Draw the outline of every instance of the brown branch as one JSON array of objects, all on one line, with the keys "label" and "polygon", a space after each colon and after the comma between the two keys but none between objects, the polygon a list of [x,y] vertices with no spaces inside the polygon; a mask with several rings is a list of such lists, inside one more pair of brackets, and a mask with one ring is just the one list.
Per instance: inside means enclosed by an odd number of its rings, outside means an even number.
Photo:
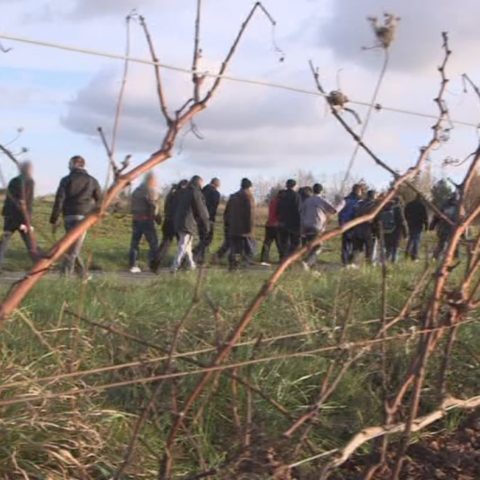
[{"label": "brown branch", "polygon": [[271,15],[267,14],[267,11],[261,2],[257,1],[248,14],[241,26],[236,37],[233,42],[230,49],[221,65],[221,66],[212,86],[203,99],[202,102],[207,102],[214,94],[220,85],[222,78],[225,73],[238,46],[245,32],[255,13],[259,9],[264,13],[269,21],[274,25],[275,24]]},{"label": "brown branch", "polygon": [[[381,426],[367,427],[353,437],[339,452],[335,459],[326,465],[323,470],[321,475],[320,480],[326,480],[331,470],[337,468],[346,462],[361,446],[370,441],[377,438],[389,435],[405,432],[407,428],[407,423],[403,422],[398,424]],[[417,432],[422,430],[446,416],[448,412],[457,409],[466,410],[480,407],[480,395],[464,400],[453,398],[446,399],[438,410],[433,411],[426,415],[414,419],[411,428],[411,432]]]},{"label": "brown branch", "polygon": [[144,33],[148,46],[154,66],[154,70],[155,74],[157,91],[161,111],[165,119],[167,126],[170,127],[173,123],[173,121],[169,114],[164,92],[163,83],[160,68],[159,60],[157,56],[154,44],[144,17],[140,15],[139,21]]}]

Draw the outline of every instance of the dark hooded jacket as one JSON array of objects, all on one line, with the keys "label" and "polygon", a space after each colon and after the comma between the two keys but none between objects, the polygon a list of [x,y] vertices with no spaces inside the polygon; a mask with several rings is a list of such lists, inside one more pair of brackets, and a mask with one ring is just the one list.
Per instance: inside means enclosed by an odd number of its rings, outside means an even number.
[{"label": "dark hooded jacket", "polygon": [[300,212],[301,202],[300,195],[294,189],[286,189],[280,193],[278,204],[278,213],[279,227],[288,230],[288,231],[300,234],[301,224],[301,216]]},{"label": "dark hooded jacket", "polygon": [[405,216],[410,232],[420,232],[423,230],[428,230],[429,223],[427,210],[423,202],[419,199],[415,199],[407,204],[405,208]]},{"label": "dark hooded jacket", "polygon": [[174,226],[174,230],[176,234],[185,233],[193,234],[199,229],[204,232],[208,232],[210,228],[209,215],[201,189],[195,185],[189,185],[187,188],[179,190],[175,195],[175,210],[173,214]]},{"label": "dark hooded jacket", "polygon": [[101,189],[97,180],[93,177],[89,175],[85,169],[78,168],[74,168],[69,175],[65,177],[61,180],[56,194],[55,201],[52,211],[50,223],[56,223],[61,213],[65,216],[76,215],[80,215],[84,216],[89,214],[100,204],[101,198]]},{"label": "dark hooded jacket", "polygon": [[254,229],[255,209],[255,202],[252,194],[247,190],[242,189],[230,196],[224,214],[225,225],[228,225],[228,234],[232,237],[248,237],[253,236]]},{"label": "dark hooded jacket", "polygon": [[6,222],[15,229],[21,225],[26,224],[28,219],[25,218],[25,211],[30,218],[31,216],[33,207],[34,189],[34,182],[32,178],[20,175],[11,180],[7,188],[7,192],[2,212]]},{"label": "dark hooded jacket", "polygon": [[205,198],[206,205],[209,215],[210,221],[215,223],[218,208],[220,200],[220,194],[216,188],[212,184],[208,184],[203,188],[202,192]]}]

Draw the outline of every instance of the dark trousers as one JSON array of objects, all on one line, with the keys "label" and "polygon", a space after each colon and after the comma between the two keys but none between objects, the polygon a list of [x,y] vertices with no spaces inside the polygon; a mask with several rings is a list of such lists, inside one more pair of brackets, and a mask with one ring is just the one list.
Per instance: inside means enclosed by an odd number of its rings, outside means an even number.
[{"label": "dark trousers", "polygon": [[385,256],[386,260],[395,263],[398,257],[398,250],[400,242],[400,237],[398,233],[390,233],[388,234],[384,234],[384,238]]},{"label": "dark trousers", "polygon": [[230,250],[230,239],[227,226],[224,226],[224,240],[222,244],[216,254],[216,256],[220,259],[224,257]]},{"label": "dark trousers", "polygon": [[354,258],[355,248],[355,243],[351,232],[346,232],[342,235],[341,252],[341,258],[343,265],[349,265],[353,262]]},{"label": "dark trousers", "polygon": [[199,229],[199,240],[198,244],[194,247],[193,251],[194,257],[196,262],[200,264],[204,263],[206,254],[209,248],[213,241],[214,235],[214,226],[215,226],[214,222],[210,222],[210,228],[207,234],[202,230],[204,229]]},{"label": "dark trousers", "polygon": [[280,248],[278,234],[278,227],[272,226],[265,226],[265,235],[262,248],[261,255],[261,261],[266,263],[270,263],[270,251],[272,243],[275,243],[277,250],[280,256]]},{"label": "dark trousers", "polygon": [[280,255],[281,259],[286,258],[298,249],[301,243],[301,236],[299,232],[280,227],[278,230],[278,238],[280,249]]},{"label": "dark trousers", "polygon": [[2,238],[0,242],[0,269],[4,262],[5,256],[10,240],[15,232],[18,231],[32,260],[35,260],[38,256],[35,248],[34,248],[31,236],[22,230],[19,230],[20,226],[9,226],[6,219],[5,225],[5,229]]},{"label": "dark trousers", "polygon": [[234,269],[239,267],[241,260],[245,261],[246,263],[250,263],[253,259],[255,252],[255,244],[254,240],[250,237],[246,236],[231,236],[229,240],[230,249],[229,260],[230,269]]},{"label": "dark trousers", "polygon": [[176,238],[174,231],[172,222],[166,219],[162,226],[162,240],[155,254],[150,266],[152,270],[156,272],[159,268],[164,260],[172,243],[173,243]]},{"label": "dark trousers", "polygon": [[375,252],[376,240],[375,236],[373,234],[369,234],[361,237],[356,237],[353,241],[353,260],[355,261],[359,255],[363,252],[365,255],[365,259],[368,264],[373,264],[373,257]]},{"label": "dark trousers", "polygon": [[155,258],[158,247],[158,239],[154,220],[134,220],[132,224],[132,233],[129,257],[129,264],[131,268],[137,265],[139,253],[139,244],[144,236],[149,245],[149,261],[151,265]]},{"label": "dark trousers", "polygon": [[418,258],[420,247],[422,234],[422,230],[415,230],[411,229],[409,232],[409,236],[407,245],[406,250],[406,255],[410,257],[411,259],[415,260]]}]

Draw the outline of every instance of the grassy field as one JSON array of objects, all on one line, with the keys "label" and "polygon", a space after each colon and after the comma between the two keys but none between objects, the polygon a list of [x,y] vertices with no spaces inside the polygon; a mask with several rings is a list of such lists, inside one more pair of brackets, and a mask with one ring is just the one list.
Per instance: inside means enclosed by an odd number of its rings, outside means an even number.
[{"label": "grassy field", "polygon": [[[0,479],[109,479],[121,463],[134,422],[159,381],[103,389],[103,385],[157,375],[165,370],[165,358],[177,324],[190,306],[198,274],[163,275],[135,283],[111,273],[88,282],[50,278],[43,280],[1,332],[0,366],[3,373],[0,389]],[[297,439],[287,442],[281,434],[310,406],[329,367],[359,351],[355,344],[372,338],[379,329],[382,278],[380,268],[367,267],[354,271],[337,268],[338,246],[336,241],[323,257],[328,263],[313,275],[296,266],[285,276],[255,318],[239,346],[227,363],[266,359],[254,365],[239,367],[234,370],[263,393],[254,393],[225,375],[217,375],[188,418],[187,427],[181,431],[176,448],[175,479],[216,466],[245,449],[245,442],[273,449],[284,460],[296,460],[310,454],[305,448],[292,457]],[[198,377],[198,370],[207,363],[269,274],[269,270],[231,273],[218,268],[207,270],[196,306],[181,330],[176,352],[193,352],[175,360],[172,371],[187,373],[174,381],[167,382],[138,441],[132,461],[122,479],[154,479],[165,444],[169,424]],[[363,354],[345,374],[331,397],[323,405],[309,438],[318,453],[340,446],[354,433],[369,425],[382,424],[382,384],[380,376],[381,355],[376,347]],[[130,220],[126,215],[114,214],[89,234],[86,251],[92,253],[93,264],[109,273],[126,268]],[[478,371],[478,337],[480,330],[475,317],[460,330],[452,364],[451,393],[463,397],[479,394],[480,386]],[[400,322],[389,334],[403,336],[387,343],[388,373],[393,389],[407,368],[407,360],[416,345],[415,320],[409,319]],[[423,273],[424,263],[402,262],[388,274],[387,316],[395,316]],[[438,366],[434,360],[428,374],[424,411],[434,406]],[[29,261],[22,256],[22,246],[16,243],[10,251],[8,269],[28,268]],[[130,367],[63,378],[48,378],[136,361]],[[338,351],[299,354],[336,345],[345,327],[344,344],[350,345],[339,358]],[[47,222],[50,202],[39,202],[36,215],[38,230]],[[90,324],[90,320],[150,342],[149,346]],[[242,477],[227,471],[213,478],[266,478],[252,469]],[[301,479],[318,478],[312,466],[301,467]],[[1,404],[26,395],[39,397],[28,403]],[[442,427],[454,428],[461,419],[454,413]],[[268,399],[272,399],[290,413],[282,415]],[[429,289],[424,290],[415,308],[420,308]],[[267,340],[285,334],[289,338]],[[42,232],[46,242],[49,234]]]}]

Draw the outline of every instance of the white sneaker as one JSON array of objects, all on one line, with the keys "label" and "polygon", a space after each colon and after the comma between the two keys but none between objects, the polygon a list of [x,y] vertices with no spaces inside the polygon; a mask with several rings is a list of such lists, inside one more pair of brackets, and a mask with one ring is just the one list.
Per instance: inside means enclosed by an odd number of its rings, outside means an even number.
[{"label": "white sneaker", "polygon": [[131,267],[129,271],[131,272],[129,273],[135,274],[140,273],[142,272],[140,268],[137,266],[133,266],[135,267]]},{"label": "white sneaker", "polygon": [[302,264],[303,270],[306,271],[310,271],[310,267],[307,262],[303,261]]}]

